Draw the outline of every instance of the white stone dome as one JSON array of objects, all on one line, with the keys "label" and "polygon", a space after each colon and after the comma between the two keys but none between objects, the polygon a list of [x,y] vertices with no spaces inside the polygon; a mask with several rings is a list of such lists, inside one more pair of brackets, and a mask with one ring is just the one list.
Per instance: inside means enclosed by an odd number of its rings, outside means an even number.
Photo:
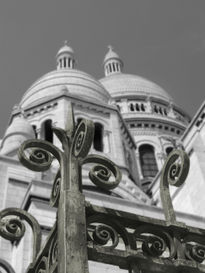
[{"label": "white stone dome", "polygon": [[87,99],[87,100],[95,102],[97,101],[101,103],[108,103],[110,96],[107,91],[100,82],[90,75],[86,73],[79,70],[73,69],[61,69],[50,72],[39,79],[27,90],[22,99],[20,103],[20,107],[25,108],[33,105],[47,100],[58,95],[65,94],[65,89],[68,94],[73,95],[79,98]]},{"label": "white stone dome", "polygon": [[20,117],[15,117],[9,127],[7,129],[5,133],[5,135],[2,141],[1,146],[0,154],[7,154],[19,148],[22,143],[26,140],[35,138],[35,134],[33,129],[29,122],[24,119],[26,118]]},{"label": "white stone dome", "polygon": [[115,99],[123,97],[127,98],[129,97],[133,97],[133,98],[137,96],[142,97],[147,97],[145,96],[154,97],[162,100],[169,101],[173,101],[172,97],[163,89],[161,87],[154,83],[142,77],[135,75],[120,73],[115,73],[117,74],[112,74],[108,76],[101,79],[100,81],[109,93],[111,97]]}]

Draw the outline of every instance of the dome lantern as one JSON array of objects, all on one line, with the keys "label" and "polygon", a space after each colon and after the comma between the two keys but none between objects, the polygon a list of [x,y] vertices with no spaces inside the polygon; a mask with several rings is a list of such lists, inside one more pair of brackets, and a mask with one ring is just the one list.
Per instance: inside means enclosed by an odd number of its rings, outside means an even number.
[{"label": "dome lantern", "polygon": [[69,46],[68,45],[66,40],[63,47],[61,47],[56,56],[57,64],[57,70],[64,69],[74,69],[75,63],[74,53],[73,49]]},{"label": "dome lantern", "polygon": [[105,76],[107,76],[115,73],[119,73],[121,72],[123,67],[123,63],[122,61],[117,53],[113,51],[113,47],[109,45],[108,47],[108,51],[106,55],[105,56],[103,64],[104,66],[104,70]]}]

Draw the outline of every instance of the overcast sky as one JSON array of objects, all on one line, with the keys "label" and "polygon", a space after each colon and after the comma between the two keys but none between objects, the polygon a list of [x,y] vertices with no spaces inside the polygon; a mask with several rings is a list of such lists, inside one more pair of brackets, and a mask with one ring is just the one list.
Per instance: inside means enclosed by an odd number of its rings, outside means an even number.
[{"label": "overcast sky", "polygon": [[23,94],[34,81],[44,74],[55,69],[55,56],[64,40],[68,40],[75,52],[78,64],[78,68],[98,78],[103,77],[102,61],[107,50],[107,45],[111,43],[124,62],[124,72],[140,75],[153,81],[160,85],[174,98],[175,102],[184,108],[192,117],[204,100],[205,80],[205,0],[63,0],[37,0],[33,1],[23,0],[14,1],[8,0],[0,2],[0,115],[0,137],[3,136],[14,104],[18,104]]}]

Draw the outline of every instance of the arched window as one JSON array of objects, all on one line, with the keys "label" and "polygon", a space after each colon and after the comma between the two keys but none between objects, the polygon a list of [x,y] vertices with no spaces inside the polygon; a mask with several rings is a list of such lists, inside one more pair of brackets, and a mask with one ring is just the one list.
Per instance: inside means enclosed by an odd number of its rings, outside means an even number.
[{"label": "arched window", "polygon": [[134,106],[131,102],[130,107],[130,111],[134,111]]},{"label": "arched window", "polygon": [[144,111],[145,111],[145,109],[144,104],[141,104],[141,110]]},{"label": "arched window", "polygon": [[168,155],[172,152],[173,148],[174,147],[167,147],[166,150],[166,154]]},{"label": "arched window", "polygon": [[143,144],[145,145],[141,145],[139,149],[140,161],[142,173],[144,178],[149,177],[153,177],[157,174],[158,170],[157,164],[156,162],[154,148],[153,146],[148,144]]},{"label": "arched window", "polygon": [[158,109],[156,105],[154,107],[154,112],[157,113],[158,113]]},{"label": "arched window", "polygon": [[93,143],[94,149],[97,151],[101,151],[102,153],[103,149],[103,126],[99,123],[95,123],[94,141],[94,145]]},{"label": "arched window", "polygon": [[52,143],[53,143],[53,137],[52,124],[52,120],[48,119],[50,120],[46,120],[43,125],[43,129],[42,127],[43,131],[44,139]]},{"label": "arched window", "polygon": [[140,111],[138,103],[137,102],[135,106],[136,110],[136,111]]},{"label": "arched window", "polygon": [[163,114],[162,109],[160,106],[159,109],[160,114],[164,115]]},{"label": "arched window", "polygon": [[60,59],[60,68],[62,68],[62,59]]}]

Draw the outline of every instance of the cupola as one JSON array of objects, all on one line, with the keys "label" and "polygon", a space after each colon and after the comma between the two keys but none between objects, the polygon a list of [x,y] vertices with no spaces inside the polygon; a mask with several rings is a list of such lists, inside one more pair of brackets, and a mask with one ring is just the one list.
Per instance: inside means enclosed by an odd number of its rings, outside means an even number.
[{"label": "cupola", "polygon": [[70,46],[69,47],[66,40],[63,47],[61,47],[56,56],[57,64],[57,70],[64,69],[74,69],[75,65],[74,51],[73,50]]},{"label": "cupola", "polygon": [[107,76],[113,74],[122,72],[123,64],[123,63],[119,56],[116,52],[113,51],[113,47],[112,46],[108,46],[108,51],[106,55],[105,56],[103,63],[104,67],[104,72],[106,77]]}]

